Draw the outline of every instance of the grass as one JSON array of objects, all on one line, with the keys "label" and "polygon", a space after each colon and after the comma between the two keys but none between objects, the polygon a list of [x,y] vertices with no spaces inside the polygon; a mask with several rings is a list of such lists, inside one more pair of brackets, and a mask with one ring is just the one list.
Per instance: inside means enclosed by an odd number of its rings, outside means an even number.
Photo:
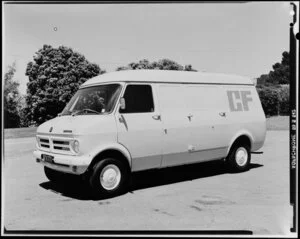
[{"label": "grass", "polygon": [[289,130],[289,116],[275,116],[267,118],[267,130]]},{"label": "grass", "polygon": [[[35,136],[37,127],[32,127],[30,128],[21,128],[5,129],[4,132],[4,137],[5,139],[14,138],[33,137]],[[267,130],[288,130],[289,128],[289,116],[277,116],[273,117],[267,118]]]},{"label": "grass", "polygon": [[35,137],[36,132],[37,128],[35,127],[31,127],[29,128],[18,128],[4,129],[4,137],[5,139],[16,138],[33,137]]}]

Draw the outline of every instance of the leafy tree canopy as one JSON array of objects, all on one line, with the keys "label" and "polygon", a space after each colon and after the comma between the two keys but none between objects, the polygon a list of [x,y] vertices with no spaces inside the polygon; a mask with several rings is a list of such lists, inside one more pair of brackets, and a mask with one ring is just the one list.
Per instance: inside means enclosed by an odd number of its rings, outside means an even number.
[{"label": "leafy tree canopy", "polygon": [[81,54],[66,46],[62,46],[55,48],[49,45],[45,45],[37,51],[33,58],[33,61],[28,63],[25,75],[26,74],[29,78],[29,82],[27,83],[26,108],[24,113],[29,125],[33,125],[40,124],[48,120],[57,116],[62,110],[73,95],[78,89],[80,85],[90,78],[105,73],[98,65],[91,63]]},{"label": "leafy tree canopy", "polygon": [[257,80],[257,83],[260,85],[272,85],[285,84],[289,84],[290,81],[289,80],[290,71],[289,66],[289,52],[285,51],[282,54],[282,58],[281,63],[276,63],[272,66],[273,70],[268,73],[270,74],[264,74],[260,76]]},{"label": "leafy tree canopy", "polygon": [[19,103],[20,95],[18,90],[19,84],[18,82],[14,81],[13,77],[16,71],[16,67],[14,62],[11,66],[8,66],[8,70],[7,71],[4,75],[4,127],[7,128],[11,128],[18,127],[19,125],[20,120],[19,113]]},{"label": "leafy tree canopy", "polygon": [[116,69],[117,71],[126,70],[131,70],[146,69],[150,69],[169,70],[190,71],[195,71],[197,70],[193,69],[191,65],[187,65],[183,66],[174,61],[167,59],[162,59],[158,61],[150,62],[148,60],[144,59],[136,63],[134,63],[134,62],[127,65],[128,66],[119,67]]}]

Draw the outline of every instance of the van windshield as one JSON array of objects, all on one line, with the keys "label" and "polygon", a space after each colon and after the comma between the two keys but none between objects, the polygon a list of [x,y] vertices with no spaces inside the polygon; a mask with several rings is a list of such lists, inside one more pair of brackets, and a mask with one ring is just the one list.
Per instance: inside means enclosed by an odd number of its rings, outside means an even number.
[{"label": "van windshield", "polygon": [[60,115],[69,115],[90,114],[101,114],[110,113],[112,110],[120,93],[121,89],[121,84],[108,84],[106,85],[102,85],[85,88],[78,90],[76,94],[73,96]]}]

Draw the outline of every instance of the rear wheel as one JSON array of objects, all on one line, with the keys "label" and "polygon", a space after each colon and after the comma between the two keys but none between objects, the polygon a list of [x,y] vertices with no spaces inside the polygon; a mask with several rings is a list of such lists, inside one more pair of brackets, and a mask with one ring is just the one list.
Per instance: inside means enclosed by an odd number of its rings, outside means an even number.
[{"label": "rear wheel", "polygon": [[234,145],[227,158],[227,162],[229,167],[231,171],[236,172],[240,172],[248,170],[249,168],[250,163],[251,159],[250,148],[249,146],[245,144],[246,145]]},{"label": "rear wheel", "polygon": [[98,196],[109,197],[118,195],[125,191],[127,184],[128,186],[128,181],[129,171],[124,163],[119,160],[112,158],[106,158],[94,165],[89,181],[89,183],[92,189],[94,194]]}]

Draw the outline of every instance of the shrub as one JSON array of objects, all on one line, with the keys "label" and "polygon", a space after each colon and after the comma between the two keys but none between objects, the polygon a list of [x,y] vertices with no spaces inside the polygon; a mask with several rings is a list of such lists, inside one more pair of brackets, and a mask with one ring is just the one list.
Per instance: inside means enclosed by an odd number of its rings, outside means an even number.
[{"label": "shrub", "polygon": [[287,86],[282,86],[280,90],[278,92],[280,97],[279,108],[280,115],[289,115],[289,103],[290,99],[289,94],[289,85],[285,85]]},{"label": "shrub", "polygon": [[278,115],[279,113],[279,97],[278,91],[276,88],[272,87],[260,87],[262,88],[257,88],[258,93],[262,104],[262,106],[266,116],[271,116]]},{"label": "shrub", "polygon": [[257,89],[262,105],[263,108],[266,115],[266,116],[283,115],[289,115],[289,85],[278,85],[277,87],[271,86],[258,86]]}]

